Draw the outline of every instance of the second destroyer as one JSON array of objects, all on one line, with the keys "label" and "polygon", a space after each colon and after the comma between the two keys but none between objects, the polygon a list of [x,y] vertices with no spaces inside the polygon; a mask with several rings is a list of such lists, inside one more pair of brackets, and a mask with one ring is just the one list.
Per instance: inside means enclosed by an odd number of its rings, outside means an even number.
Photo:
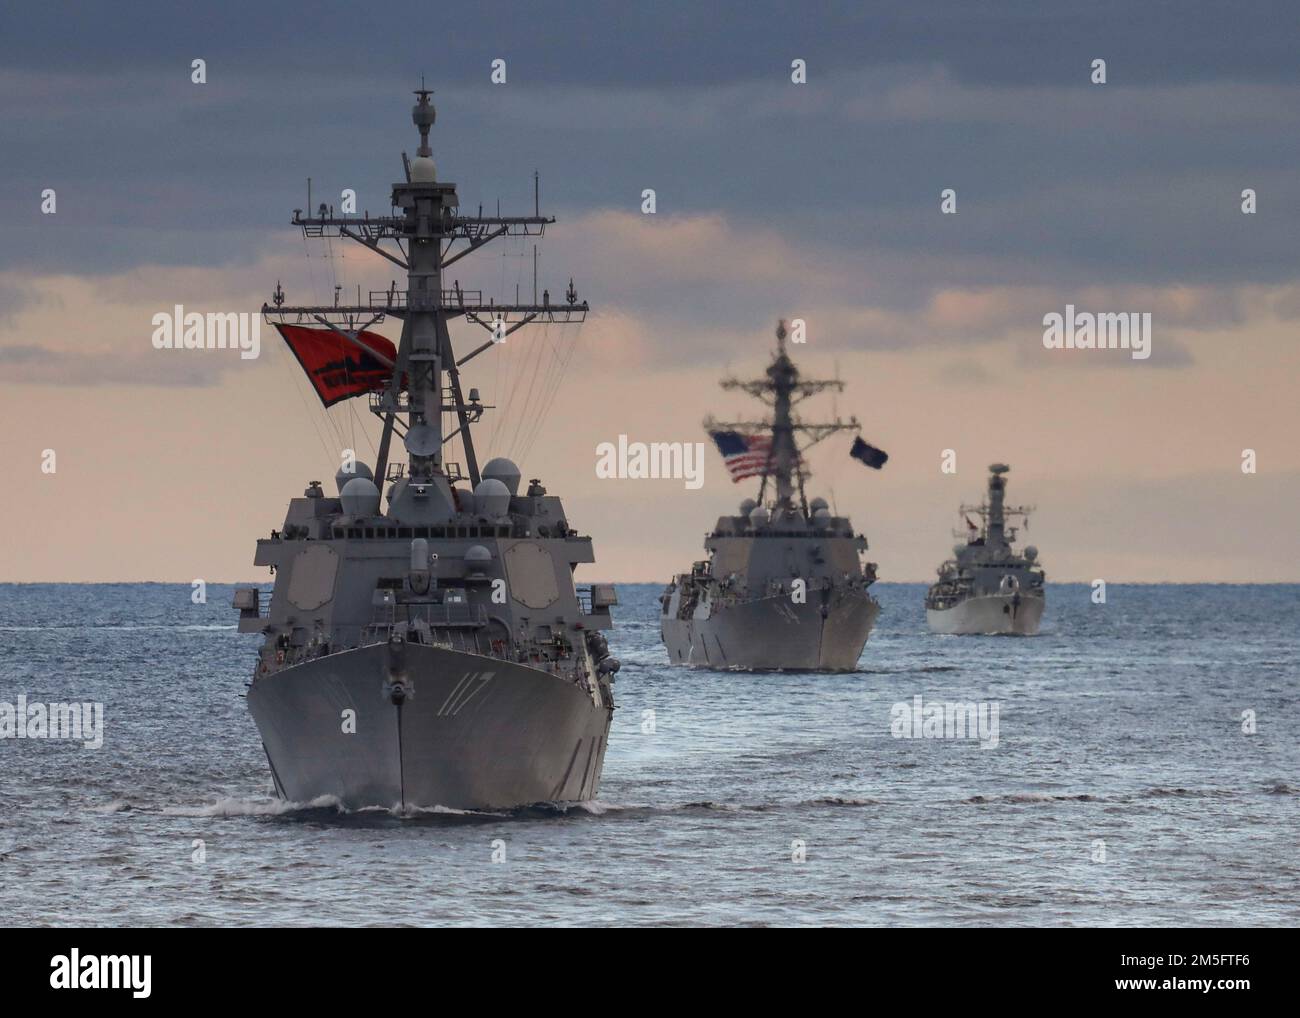
[{"label": "second destroyer", "polygon": [[[880,608],[869,589],[876,578],[876,564],[859,561],[867,549],[867,538],[854,531],[848,518],[834,515],[824,498],[806,499],[803,452],[837,431],[861,430],[857,419],[816,424],[801,421],[792,410],[799,401],[826,390],[842,391],[842,381],[804,379],[786,352],[784,321],[777,330],[778,349],[763,378],[751,381],[726,380],[722,388],[741,390],[773,407],[770,422],[704,422],[736,482],[749,477],[761,477],[758,499],[744,499],[737,515],[721,516],[705,541],[710,557],[672,580],[661,596],[661,636],[672,664],[739,670],[851,671],[855,668]],[[889,456],[856,436],[851,455],[878,470]],[[809,439],[799,448],[797,434]]]}]

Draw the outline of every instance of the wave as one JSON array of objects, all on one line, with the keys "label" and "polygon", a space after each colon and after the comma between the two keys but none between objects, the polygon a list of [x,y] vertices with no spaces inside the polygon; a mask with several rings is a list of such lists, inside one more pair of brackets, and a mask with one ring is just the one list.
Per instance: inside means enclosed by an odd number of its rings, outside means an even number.
[{"label": "wave", "polygon": [[660,804],[646,803],[620,803],[598,800],[571,802],[545,802],[504,810],[459,809],[443,806],[370,806],[353,809],[345,808],[335,796],[323,796],[306,803],[262,798],[224,797],[208,804],[167,806],[157,810],[142,810],[139,806],[120,799],[92,808],[98,812],[156,812],[166,816],[203,818],[313,815],[315,820],[323,811],[337,817],[389,817],[401,820],[436,819],[542,819],[569,816],[598,818],[607,816],[624,818],[695,813],[726,815],[769,812],[782,809],[857,808],[881,805],[882,801],[874,798],[826,795],[804,800],[779,802],[729,803],[707,800]]},{"label": "wave", "polygon": [[245,799],[230,797],[220,799],[215,802],[198,806],[168,806],[161,809],[161,815],[187,817],[214,817],[273,816],[308,811],[331,810],[345,812],[335,796],[323,796],[306,803],[269,799]]},{"label": "wave", "polygon": [[1208,798],[1229,797],[1239,794],[1231,790],[1219,789],[1192,789],[1184,787],[1162,787],[1158,786],[1145,790],[1139,794],[1145,798],[1162,798],[1167,797],[1190,798]]},{"label": "wave", "polygon": [[[1153,787],[1132,793],[1109,795],[1095,795],[1090,793],[1060,794],[1033,792],[1008,793],[999,795],[975,795],[960,801],[976,805],[997,803],[1018,804],[1065,802],[1132,802],[1136,799],[1157,798],[1228,798],[1240,795],[1239,791],[1214,788],[1198,789],[1182,787]],[[1268,794],[1294,794],[1297,790],[1284,782],[1278,782],[1264,789]]]},{"label": "wave", "polygon": [[108,813],[113,813],[131,811],[136,807],[127,800],[116,798],[107,803],[91,807],[91,812]]},{"label": "wave", "polygon": [[976,795],[963,800],[962,803],[979,805],[996,803],[1017,804],[1049,803],[1070,801],[1085,802],[1105,801],[1101,797],[1086,793],[1072,794],[1056,794],[1029,792],[1020,792],[992,796]]},{"label": "wave", "polygon": [[[306,803],[264,798],[224,797],[208,804],[168,806],[152,811],[122,798],[91,808],[95,812],[112,813],[133,811],[192,818],[278,817],[320,820],[332,818],[338,820],[458,821],[463,822],[573,818],[643,819],[648,817],[696,814],[726,816],[783,811],[834,809],[839,810],[889,806],[887,801],[867,796],[822,795],[804,799],[766,802],[725,802],[707,799],[665,803],[631,803],[594,800],[575,802],[545,802],[504,810],[459,809],[445,806],[370,806],[357,809],[344,808],[335,796],[323,796]],[[952,801],[966,805],[1026,805],[1064,803],[1130,803],[1142,798],[1216,798],[1241,794],[1230,790],[1155,787],[1127,794],[1107,795],[1026,791],[987,795],[979,794]],[[1281,780],[1263,787],[1266,794],[1295,795],[1300,789]]]},{"label": "wave", "polygon": [[763,813],[777,810],[827,807],[838,808],[852,808],[880,805],[877,799],[833,796],[823,796],[807,800],[758,803],[727,803],[710,800],[698,800],[681,803],[653,804],[617,804],[597,800],[568,804],[548,804],[544,807],[528,807],[532,809],[546,808],[554,812],[566,812],[575,809],[597,817],[608,815],[639,817],[688,813],[721,814],[726,815],[759,812]]}]

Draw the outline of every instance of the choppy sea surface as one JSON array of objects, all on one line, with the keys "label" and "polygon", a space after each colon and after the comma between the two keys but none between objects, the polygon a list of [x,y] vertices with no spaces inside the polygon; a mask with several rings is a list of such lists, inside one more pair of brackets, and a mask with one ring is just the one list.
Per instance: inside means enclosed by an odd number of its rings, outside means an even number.
[{"label": "choppy sea surface", "polygon": [[[612,647],[624,666],[599,800],[565,809],[541,806],[509,814],[359,812],[279,803],[243,695],[258,638],[235,632],[229,587],[209,586],[207,604],[192,605],[189,585],[49,585],[0,585],[0,702],[102,702],[105,712],[102,748],[42,739],[0,738],[0,915],[5,925],[790,924],[935,925],[1295,925],[1300,911],[1300,586],[1110,586],[1105,604],[1093,604],[1087,585],[1050,585],[1043,633],[1033,638],[933,637],[925,628],[921,585],[878,584],[883,611],[855,675],[751,674],[670,669],[657,637],[657,585],[623,585]],[[900,737],[918,696],[923,705],[957,701],[998,708],[998,739]]]}]

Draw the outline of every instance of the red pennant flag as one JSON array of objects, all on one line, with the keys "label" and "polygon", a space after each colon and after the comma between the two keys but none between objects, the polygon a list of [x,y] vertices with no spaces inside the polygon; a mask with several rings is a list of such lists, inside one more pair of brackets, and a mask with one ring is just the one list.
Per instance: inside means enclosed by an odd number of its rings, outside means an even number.
[{"label": "red pennant flag", "polygon": [[[393,369],[375,356],[348,341],[332,330],[276,323],[277,328],[308,377],[324,406],[328,407],[343,400],[381,389],[391,380]],[[355,337],[373,352],[391,362],[396,362],[397,352],[392,342],[376,333],[361,330]]]}]

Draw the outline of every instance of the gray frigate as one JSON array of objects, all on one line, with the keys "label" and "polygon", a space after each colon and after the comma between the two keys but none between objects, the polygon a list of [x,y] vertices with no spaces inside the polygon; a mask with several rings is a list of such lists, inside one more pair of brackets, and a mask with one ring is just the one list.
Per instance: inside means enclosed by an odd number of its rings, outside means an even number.
[{"label": "gray frigate", "polygon": [[[806,499],[807,472],[803,452],[836,432],[861,430],[856,418],[811,424],[797,415],[794,407],[804,399],[827,390],[843,391],[842,381],[804,378],[788,355],[784,321],[777,330],[778,348],[763,378],[751,381],[725,380],[721,387],[745,392],[772,407],[771,420],[721,423],[710,418],[704,422],[736,482],[749,477],[761,477],[757,499],[744,499],[737,515],[721,516],[704,543],[710,556],[674,578],[661,595],[661,636],[672,664],[737,670],[854,671],[880,608],[869,589],[876,578],[876,563],[861,561],[869,544],[846,517],[834,515],[825,498]],[[856,437],[851,455],[878,470],[888,458],[886,454]]]},{"label": "gray frigate", "polygon": [[[927,621],[933,632],[944,634],[999,634],[1032,635],[1037,632],[1045,607],[1045,573],[1037,563],[1038,550],[1030,544],[1020,554],[1013,547],[1018,528],[1008,522],[1019,518],[1026,524],[1033,507],[1008,507],[1004,503],[1008,465],[994,463],[990,467],[987,501],[977,506],[962,505],[960,512],[966,525],[965,542],[954,546],[954,557],[938,567],[938,581],[929,588],[926,600]],[[978,525],[971,518],[972,514],[980,518]]]},{"label": "gray frigate", "polygon": [[[415,159],[403,158],[406,179],[393,185],[390,216],[338,215],[327,205],[292,216],[307,238],[349,238],[398,265],[406,280],[355,304],[288,307],[280,285],[262,314],[278,329],[325,404],[364,396],[383,425],[375,466],[343,463],[336,497],[314,481],[290,503],[283,525],[257,544],[255,563],[274,572],[274,591],[240,588],[235,597],[240,632],[263,634],[247,696],[279,795],[294,802],[335,801],[345,807],[485,809],[592,799],[598,791],[614,703],[611,683],[618,668],[604,637],[617,596],[609,585],[576,588],[573,571],[594,559],[591,539],[575,530],[563,505],[537,479],[520,489],[520,468],[502,457],[478,467],[472,429],[487,409],[476,389],[462,392],[461,366],[528,323],[580,323],[588,310],[570,283],[563,302],[496,303],[445,279],[446,267],[497,237],[540,237],[552,217],[462,215],[455,185],[438,179],[427,136],[435,118],[429,90],[420,89],[412,116],[421,138]],[[447,325],[459,316],[489,332],[484,343],[457,359]],[[399,346],[368,329],[388,316],[402,322]],[[395,434],[407,454],[389,459]],[[463,462],[450,459],[457,438]]]}]

